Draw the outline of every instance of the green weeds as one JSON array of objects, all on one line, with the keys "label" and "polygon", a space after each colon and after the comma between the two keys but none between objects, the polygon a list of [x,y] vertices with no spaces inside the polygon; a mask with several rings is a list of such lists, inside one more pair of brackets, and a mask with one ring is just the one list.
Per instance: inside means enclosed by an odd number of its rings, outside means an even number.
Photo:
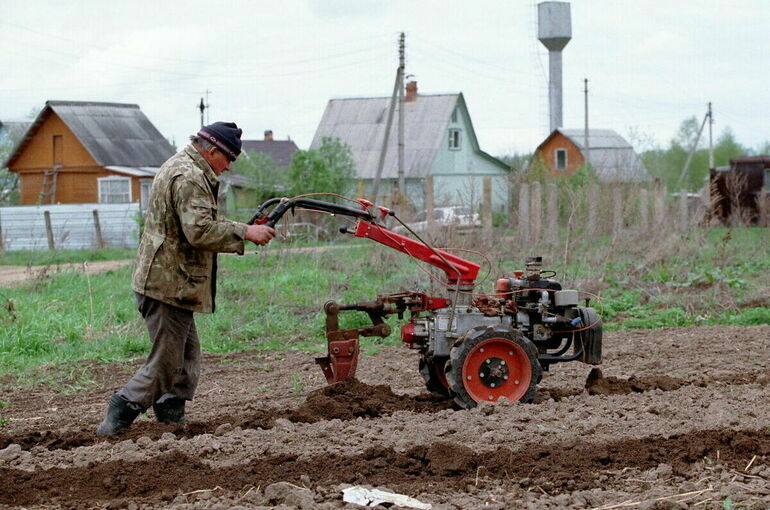
[{"label": "green weeds", "polygon": [[301,396],[305,389],[305,384],[301,374],[293,373],[295,374],[291,374],[291,390],[294,395],[298,397]]},{"label": "green weeds", "polygon": [[4,252],[0,258],[0,266],[5,265],[19,265],[23,266],[30,265],[38,266],[43,265],[51,265],[116,260],[133,259],[137,250],[130,248],[125,249],[111,248],[106,249],[76,250],[30,251],[14,251]]},{"label": "green weeds", "polygon": [[[573,240],[569,260],[564,259],[564,246],[527,246],[501,241],[490,246],[470,239],[471,248],[488,253],[493,266],[489,278],[477,287],[477,292],[492,293],[495,277],[522,268],[526,255],[543,255],[546,269],[556,269],[563,287],[589,291],[602,299],[592,304],[601,310],[607,329],[648,328],[717,324],[750,325],[770,323],[770,254],[767,229],[746,228],[733,230],[722,229],[676,234],[657,242],[631,238],[622,244],[613,239]],[[196,315],[203,351],[223,353],[259,349],[325,352],[323,304],[331,299],[344,304],[370,300],[379,294],[415,289],[444,296],[444,292],[412,258],[376,244],[345,244],[345,240],[335,243],[335,249],[310,253],[289,253],[273,248],[242,256],[220,256],[216,314]],[[87,363],[124,361],[145,357],[150,343],[130,289],[130,266],[106,273],[87,276],[77,272],[45,275],[21,286],[0,291],[0,376],[14,375],[20,384],[45,382],[72,393],[94,386]],[[69,253],[26,255],[11,253],[0,259],[4,263],[32,260],[83,261],[101,257],[132,258],[133,251],[109,251],[105,254],[88,252],[77,255]],[[361,340],[362,353],[373,356],[385,345],[399,344],[398,327],[401,323],[395,316],[387,318],[394,333],[386,339],[368,338]],[[359,327],[371,323],[365,313],[340,313],[340,328]]]}]

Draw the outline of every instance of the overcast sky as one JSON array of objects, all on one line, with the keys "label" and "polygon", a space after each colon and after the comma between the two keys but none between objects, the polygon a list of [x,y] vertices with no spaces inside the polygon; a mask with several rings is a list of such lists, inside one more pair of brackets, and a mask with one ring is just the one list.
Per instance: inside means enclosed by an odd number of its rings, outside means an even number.
[{"label": "overcast sky", "polygon": [[[264,129],[272,129],[279,140],[289,137],[307,149],[329,98],[390,96],[398,60],[398,32],[406,32],[406,72],[417,80],[420,94],[463,92],[482,149],[494,155],[532,151],[548,133],[547,52],[537,40],[536,2],[528,0],[470,1],[383,0],[163,1],[0,1],[0,120],[24,119],[50,99],[137,103],[162,133],[180,144],[199,127],[198,103],[205,90],[210,90],[210,120],[233,120],[245,129],[245,138],[261,139]],[[563,53],[564,127],[583,127],[583,78],[589,79],[589,120],[591,127],[615,129],[642,150],[653,144],[667,145],[686,116],[704,117],[707,102],[713,102],[715,138],[729,125],[740,142],[753,148],[770,139],[770,34],[770,0],[573,0],[571,4],[573,38]]]}]

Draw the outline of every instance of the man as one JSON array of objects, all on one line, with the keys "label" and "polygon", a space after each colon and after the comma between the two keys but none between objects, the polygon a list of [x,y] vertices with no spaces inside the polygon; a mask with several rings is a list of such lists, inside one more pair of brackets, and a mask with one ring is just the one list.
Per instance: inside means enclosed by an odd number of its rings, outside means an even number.
[{"label": "man", "polygon": [[185,402],[193,399],[200,373],[200,345],[193,316],[193,312],[214,313],[215,307],[217,252],[243,253],[245,240],[261,245],[267,244],[275,235],[274,229],[266,226],[241,224],[219,217],[217,209],[218,178],[241,153],[241,130],[233,123],[217,122],[201,129],[196,136],[191,136],[191,143],[163,164],[154,180],[145,219],[145,227],[138,249],[132,287],[136,296],[138,308],[145,321],[153,345],[146,363],[123,388],[110,397],[106,417],[97,430],[98,435],[111,435],[129,427],[136,417],[151,406],[158,422],[184,424]]}]

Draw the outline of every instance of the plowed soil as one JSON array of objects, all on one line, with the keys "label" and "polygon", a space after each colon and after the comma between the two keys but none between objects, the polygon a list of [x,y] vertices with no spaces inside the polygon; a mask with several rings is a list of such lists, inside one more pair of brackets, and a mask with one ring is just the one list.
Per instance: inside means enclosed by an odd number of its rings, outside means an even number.
[{"label": "plowed soil", "polygon": [[543,378],[534,404],[483,404],[473,410],[460,410],[449,401],[427,393],[417,369],[417,355],[405,348],[389,347],[360,361],[357,377],[328,387],[311,354],[289,351],[257,351],[228,355],[206,355],[199,395],[188,406],[188,426],[157,425],[151,413],[141,416],[127,433],[107,439],[93,434],[104,413],[108,397],[141,363],[90,366],[95,384],[72,395],[47,386],[18,388],[12,380],[0,381],[3,425],[0,429],[0,508],[226,509],[231,508],[356,508],[342,501],[342,489],[354,484],[408,495],[435,508],[516,508],[681,509],[770,508],[770,326],[711,327],[606,333],[601,368],[575,363],[554,366]]}]

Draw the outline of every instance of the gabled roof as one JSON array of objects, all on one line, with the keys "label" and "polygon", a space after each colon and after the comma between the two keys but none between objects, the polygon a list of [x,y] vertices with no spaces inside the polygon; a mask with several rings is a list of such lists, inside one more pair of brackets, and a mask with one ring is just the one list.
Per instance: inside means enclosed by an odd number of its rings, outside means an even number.
[{"label": "gabled roof", "polygon": [[271,157],[277,167],[283,167],[288,166],[291,162],[292,155],[299,149],[293,140],[242,140],[242,152],[257,152],[265,154]]},{"label": "gabled roof", "polygon": [[8,160],[9,165],[32,138],[51,112],[57,114],[100,166],[158,167],[174,154],[174,149],[143,113],[136,104],[67,101],[48,101],[18,146]]},{"label": "gabled roof", "polygon": [[[318,149],[325,137],[338,138],[351,147],[358,178],[373,179],[376,175],[386,128],[390,97],[356,98],[334,99],[329,101],[311,144],[311,149]],[[446,139],[446,130],[453,110],[458,103],[464,105],[464,98],[461,94],[419,95],[415,101],[404,103],[405,126],[404,141],[404,173],[406,178],[420,178],[425,176],[431,168],[437,152]],[[398,111],[394,115],[388,141],[388,147],[381,177],[385,179],[394,179],[398,177]],[[471,143],[477,153],[507,169],[504,164],[480,150],[472,126],[469,121]]]},{"label": "gabled roof", "polygon": [[[589,129],[588,141],[590,154],[590,162],[600,180],[606,182],[641,182],[651,180],[652,178],[631,145],[618,133],[610,129]],[[559,132],[576,146],[585,158],[585,129],[572,129],[558,128],[548,136],[538,149]]]}]

